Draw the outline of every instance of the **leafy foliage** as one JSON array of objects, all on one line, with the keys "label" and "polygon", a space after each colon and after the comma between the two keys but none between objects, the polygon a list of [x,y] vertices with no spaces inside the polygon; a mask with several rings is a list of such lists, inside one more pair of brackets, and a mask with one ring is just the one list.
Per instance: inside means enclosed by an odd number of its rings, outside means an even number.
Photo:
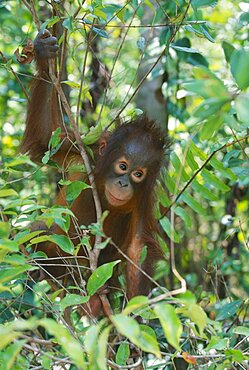
[{"label": "leafy foliage", "polygon": [[[20,2],[2,1],[0,5],[1,51],[0,78],[1,82],[0,139],[0,337],[0,369],[52,369],[64,366],[71,369],[109,369],[116,364],[124,368],[135,358],[138,367],[142,362],[145,369],[227,369],[248,367],[248,234],[248,194],[249,190],[248,147],[249,88],[248,71],[249,54],[245,35],[248,22],[248,4],[229,0],[159,1],[83,2],[71,0],[62,5],[54,1],[55,17],[47,2]],[[168,163],[164,169],[157,187],[157,205],[156,214],[164,235],[159,241],[166,260],[159,262],[154,279],[156,286],[150,297],[136,297],[126,304],[121,292],[115,292],[111,301],[114,312],[110,319],[89,320],[82,314],[90,296],[97,292],[118,269],[118,261],[101,266],[90,274],[87,285],[81,272],[86,269],[86,264],[76,257],[80,247],[92,250],[87,227],[96,235],[100,235],[105,239],[99,248],[106,248],[110,240],[103,235],[102,224],[80,225],[81,242],[76,248],[67,236],[71,222],[77,222],[69,208],[50,204],[56,191],[53,156],[62,144],[58,129],[52,135],[49,147],[43,159],[43,166],[37,166],[25,156],[17,154],[24,127],[28,92],[35,66],[18,64],[13,52],[36,34],[38,22],[44,28],[60,24],[63,34],[59,41],[62,45],[65,39],[68,48],[67,71],[63,84],[70,97],[71,110],[76,114],[89,156],[93,155],[90,145],[96,142],[102,130],[120,115],[125,119],[141,113],[133,99],[141,84],[136,78],[143,62],[150,73],[145,73],[143,83],[161,81],[158,90],[167,119],[163,122],[163,127],[172,140]],[[75,281],[64,290],[63,283],[56,281],[54,289],[45,281],[38,281],[39,262],[47,256],[34,252],[32,245],[49,239],[70,256],[64,263],[78,268],[82,284]],[[87,41],[92,37],[98,41],[97,55],[107,75],[107,84],[102,89],[100,98],[93,110],[91,59]],[[59,184],[67,186],[66,199],[69,206],[89,186],[83,181],[68,182],[64,173]],[[45,235],[30,228],[33,222],[43,222],[49,230],[55,222],[66,235]],[[88,108],[81,118],[79,106],[82,102]],[[149,87],[147,93],[152,100]]]}]

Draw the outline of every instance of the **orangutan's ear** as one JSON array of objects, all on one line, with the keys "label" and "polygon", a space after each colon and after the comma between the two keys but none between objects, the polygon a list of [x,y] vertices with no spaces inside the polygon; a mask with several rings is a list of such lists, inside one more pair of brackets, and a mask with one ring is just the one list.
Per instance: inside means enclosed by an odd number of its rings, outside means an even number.
[{"label": "orangutan's ear", "polygon": [[99,155],[102,156],[104,155],[105,150],[107,146],[107,142],[111,135],[111,132],[109,131],[104,131],[101,136],[99,140]]}]

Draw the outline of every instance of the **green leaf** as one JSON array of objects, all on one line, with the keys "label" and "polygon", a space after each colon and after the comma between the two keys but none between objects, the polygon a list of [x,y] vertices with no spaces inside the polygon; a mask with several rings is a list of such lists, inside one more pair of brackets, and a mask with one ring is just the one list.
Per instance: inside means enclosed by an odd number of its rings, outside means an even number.
[{"label": "green leaf", "polygon": [[178,311],[182,313],[185,316],[189,317],[198,327],[199,332],[202,337],[205,326],[207,325],[207,316],[203,309],[199,305],[195,303],[191,303],[191,304],[179,309]]},{"label": "green leaf", "polygon": [[[4,360],[5,358],[4,365],[4,370],[9,370],[16,369],[15,362],[22,349],[23,345],[27,342],[24,340],[16,340],[15,343],[9,345],[8,347],[4,352]],[[1,369],[3,369],[2,366]]]},{"label": "green leaf", "polygon": [[123,309],[123,314],[127,315],[133,312],[139,308],[145,307],[148,306],[148,297],[142,296],[135,296],[137,297],[133,297],[127,304],[124,310]]},{"label": "green leaf", "polygon": [[47,318],[39,321],[39,325],[43,326],[49,334],[54,336],[59,344],[61,345],[64,350],[70,357],[74,362],[76,366],[80,368],[85,369],[87,366],[84,360],[83,349],[79,341],[76,340],[62,324],[56,323],[53,319]]},{"label": "green leaf", "polygon": [[193,198],[190,194],[185,191],[181,196],[180,199],[183,201],[191,208],[197,213],[202,215],[206,215],[206,210],[201,206],[200,202],[199,202]]},{"label": "green leaf", "polygon": [[45,30],[46,28],[50,28],[58,22],[60,21],[60,17],[59,16],[55,16],[53,17],[52,17],[48,19],[42,24],[41,29],[41,30]]},{"label": "green leaf", "polygon": [[90,145],[94,143],[98,140],[101,135],[102,131],[102,127],[99,123],[99,125],[91,127],[89,132],[83,137],[83,141],[84,145]]},{"label": "green leaf", "polygon": [[202,175],[205,181],[208,185],[212,185],[214,188],[219,190],[223,192],[225,192],[230,191],[230,187],[225,184],[217,177],[213,174],[208,171],[209,170],[204,169],[202,172]]},{"label": "green leaf", "polygon": [[0,344],[0,350],[4,349],[5,347],[15,339],[18,338],[19,334],[18,332],[14,331],[12,326],[10,325],[6,326],[0,325],[0,335],[1,339]]},{"label": "green leaf", "polygon": [[224,41],[222,42],[222,46],[225,56],[225,58],[228,64],[230,61],[230,59],[232,54],[235,49],[233,45],[232,45],[226,41]]},{"label": "green leaf", "polygon": [[38,237],[35,238],[30,241],[31,244],[38,244],[43,242],[48,241],[52,242],[58,245],[60,248],[61,249],[67,253],[72,255],[74,251],[74,245],[70,239],[67,236],[63,235],[59,235],[53,234],[55,235],[45,235]]},{"label": "green leaf", "polygon": [[154,310],[156,314],[157,314],[163,329],[166,338],[169,344],[170,344],[175,348],[180,351],[180,348],[179,343],[182,332],[182,325],[179,318],[176,313],[174,307],[168,304],[164,303],[160,303],[155,305]]},{"label": "green leaf", "polygon": [[242,335],[245,336],[249,336],[249,328],[245,326],[238,326],[234,328],[232,329],[234,330],[232,330],[234,334]]},{"label": "green leaf", "polygon": [[242,122],[248,123],[249,119],[249,96],[245,95],[239,95],[235,100],[235,105],[239,120]]},{"label": "green leaf", "polygon": [[7,269],[0,271],[0,283],[5,283],[15,279],[16,278],[24,272],[28,271],[29,270],[33,268],[29,265],[25,265],[23,266],[15,267],[11,267],[11,269]]},{"label": "green leaf", "polygon": [[110,243],[111,239],[112,238],[107,238],[107,239],[100,243],[96,246],[96,249],[100,249],[101,250],[105,248],[106,248],[106,246]]},{"label": "green leaf", "polygon": [[67,294],[66,297],[65,297],[60,301],[60,305],[63,311],[68,307],[70,306],[74,306],[83,304],[89,301],[89,296],[81,296],[78,294]]},{"label": "green leaf", "polygon": [[73,31],[73,22],[74,18],[73,17],[69,17],[65,19],[62,24],[64,28],[68,29],[69,31]]},{"label": "green leaf", "polygon": [[124,19],[126,12],[126,7],[122,7],[121,9],[117,11],[116,15],[120,20],[123,24],[124,23]]},{"label": "green leaf", "polygon": [[140,334],[141,334],[139,325],[136,320],[128,316],[126,316],[122,314],[116,314],[118,315],[114,315],[110,318],[112,322],[118,331],[118,332],[126,337],[134,343],[138,340]]},{"label": "green leaf", "polygon": [[217,201],[218,199],[217,195],[210,191],[209,189],[202,185],[195,179],[192,183],[192,188],[202,197],[211,201]]},{"label": "green leaf", "polygon": [[19,247],[17,243],[13,240],[5,239],[0,239],[0,251],[1,249],[3,250],[11,252],[17,252],[19,251]]},{"label": "green leaf", "polygon": [[184,222],[185,223],[187,228],[191,228],[192,226],[192,219],[188,213],[189,212],[187,212],[181,207],[177,207],[174,209],[174,213],[180,217]]},{"label": "green leaf", "polygon": [[109,36],[107,32],[105,30],[94,27],[92,27],[93,31],[99,36],[105,38],[109,38]]},{"label": "green leaf", "polygon": [[146,325],[140,325],[140,328],[141,332],[138,340],[135,344],[140,347],[143,351],[154,354],[154,355],[160,359],[161,355],[160,351],[155,332],[152,328]]},{"label": "green leaf", "polygon": [[1,189],[0,192],[0,198],[12,196],[16,196],[18,195],[16,191],[13,189]]},{"label": "green leaf", "polygon": [[220,321],[228,319],[230,317],[235,315],[240,308],[243,302],[242,300],[237,300],[232,302],[231,302],[221,306],[221,307],[218,311],[218,313],[216,317],[216,320]]},{"label": "green leaf", "polygon": [[63,235],[57,235],[53,234],[55,235],[50,236],[50,240],[56,244],[65,252],[69,254],[73,254],[74,250],[74,245],[70,239],[67,236]]},{"label": "green leaf", "polygon": [[175,183],[169,174],[168,172],[167,175],[165,177],[165,181],[167,188],[170,192],[170,193],[174,194],[175,190]]},{"label": "green leaf", "polygon": [[73,182],[67,186],[66,191],[66,198],[67,202],[71,203],[72,202],[80,195],[82,191],[88,188],[92,188],[89,185],[82,181],[75,181]]},{"label": "green leaf", "polygon": [[49,142],[48,146],[50,150],[55,148],[60,142],[61,141],[60,137],[61,133],[61,129],[59,126],[52,134],[50,139]]},{"label": "green leaf", "polygon": [[[217,78],[214,76],[213,78],[209,78],[209,76],[205,76],[207,77],[202,79],[197,75],[195,80],[193,80],[183,83],[183,88],[188,91],[190,91],[204,98],[205,99],[212,98],[216,98],[221,100],[222,101],[227,100],[229,99],[229,95],[227,90],[222,81]],[[197,67],[200,68],[202,67]]]},{"label": "green leaf", "polygon": [[80,88],[80,84],[72,81],[67,80],[63,80],[65,81],[62,81],[62,83],[67,85],[74,89],[75,89],[79,90]]},{"label": "green leaf", "polygon": [[218,1],[216,0],[192,0],[191,3],[192,7],[195,8],[206,7],[210,6],[214,6],[214,4]]},{"label": "green leaf", "polygon": [[43,164],[47,164],[49,162],[50,156],[50,151],[46,151],[43,157],[42,158],[42,162]]},{"label": "green leaf", "polygon": [[225,354],[226,356],[231,357],[232,362],[242,363],[249,358],[243,354],[240,350],[231,349],[227,349],[225,352]]},{"label": "green leaf", "polygon": [[104,328],[100,335],[98,339],[97,348],[97,356],[96,360],[98,367],[99,370],[108,370],[106,363],[107,360],[106,355],[107,353],[108,339],[111,328],[111,325],[105,328]]},{"label": "green leaf", "polygon": [[94,361],[96,354],[97,345],[98,337],[100,330],[100,325],[93,325],[89,327],[89,328],[86,332],[84,340],[84,343],[86,351],[89,357],[90,365]]},{"label": "green leaf", "polygon": [[211,42],[214,43],[215,41],[211,35],[210,35],[206,26],[204,25],[205,26],[200,25],[200,29],[202,33],[205,37],[207,39]]},{"label": "green leaf", "polygon": [[249,76],[248,72],[249,58],[249,50],[244,48],[240,48],[242,49],[236,50],[232,53],[230,63],[231,61],[231,70],[232,74],[236,81],[239,87],[239,88],[243,89],[248,87],[249,85]]},{"label": "green leaf", "polygon": [[207,157],[206,153],[205,153],[199,148],[195,145],[193,141],[190,141],[189,144],[189,148],[193,154],[193,155],[198,157],[202,160],[204,161],[208,158]]},{"label": "green leaf", "polygon": [[[11,228],[10,224],[8,223],[10,222],[4,222],[0,221],[0,237],[3,238],[8,238],[10,234]],[[0,243],[0,249],[1,247],[1,241]]]},{"label": "green leaf", "polygon": [[107,263],[100,266],[94,271],[88,280],[87,285],[87,290],[89,295],[91,296],[95,293],[96,293],[99,288],[103,286],[106,282],[112,275],[114,266],[120,262],[120,259],[116,261]]},{"label": "green leaf", "polygon": [[195,160],[192,152],[190,151],[192,150],[187,150],[186,159],[186,161],[190,168],[194,171],[198,170],[199,168],[198,164]]},{"label": "green leaf", "polygon": [[38,235],[44,231],[42,230],[38,230],[36,231],[31,232],[27,231],[21,232],[16,235],[14,240],[20,245],[25,243]]},{"label": "green leaf", "polygon": [[171,47],[176,50],[179,51],[189,53],[198,53],[200,52],[196,49],[190,47],[188,48],[189,47],[184,47],[172,44],[171,43]]},{"label": "green leaf", "polygon": [[154,7],[153,4],[148,0],[144,0],[144,4],[148,6],[153,12],[154,13],[156,13],[155,5]]},{"label": "green leaf", "polygon": [[119,346],[117,351],[115,360],[118,365],[122,366],[126,365],[126,363],[129,358],[130,354],[129,344],[127,343],[121,343]]},{"label": "green leaf", "polygon": [[27,262],[27,258],[25,256],[18,254],[10,254],[12,255],[7,255],[3,258],[3,262],[9,264],[9,265],[18,266],[22,266],[26,264]]},{"label": "green leaf", "polygon": [[166,233],[170,239],[172,239],[175,243],[179,243],[180,239],[179,235],[177,233],[171,225],[171,224],[168,218],[165,215],[160,221],[160,223],[163,229]]},{"label": "green leaf", "polygon": [[225,349],[226,347],[227,349],[228,342],[228,338],[223,338],[216,336],[212,336],[210,341],[208,345],[205,349],[206,352],[210,351],[211,349],[215,349],[220,351]]},{"label": "green leaf", "polygon": [[217,170],[222,176],[229,179],[233,181],[235,181],[237,180],[237,176],[232,172],[230,168],[225,168],[224,164],[217,159],[216,157],[212,157],[212,158],[209,163],[211,164],[213,168]]},{"label": "green leaf", "polygon": [[211,98],[206,99],[194,110],[193,115],[193,116],[197,118],[193,120],[195,121],[193,122],[197,123],[206,119],[210,117],[210,115],[212,115],[220,110],[223,105],[228,101],[226,100],[223,101],[218,98],[211,97]]},{"label": "green leaf", "polygon": [[184,169],[184,164],[181,163],[181,161],[174,151],[171,156],[171,161],[177,173],[177,174],[181,174],[181,179],[182,177],[183,181],[188,181],[190,177],[186,172]]}]

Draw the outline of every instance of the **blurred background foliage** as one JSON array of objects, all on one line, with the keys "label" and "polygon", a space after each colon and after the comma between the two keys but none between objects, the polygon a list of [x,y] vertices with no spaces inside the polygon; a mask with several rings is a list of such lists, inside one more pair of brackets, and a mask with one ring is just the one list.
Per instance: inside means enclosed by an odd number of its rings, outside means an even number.
[{"label": "blurred background foliage", "polygon": [[[179,281],[172,272],[169,255],[174,254],[176,267],[186,282],[190,295],[206,313],[212,329],[206,329],[206,344],[200,344],[197,337],[200,332],[191,338],[190,331],[193,327],[182,318],[180,308],[178,314],[186,327],[182,349],[196,357],[188,358],[181,355],[186,365],[178,365],[177,369],[191,368],[210,369],[248,368],[248,298],[249,284],[248,249],[249,173],[248,158],[249,112],[248,78],[249,55],[248,42],[249,1],[219,0],[130,1],[51,1],[1,1],[0,3],[0,27],[1,31],[0,50],[0,203],[1,221],[0,226],[2,271],[0,275],[0,320],[3,324],[19,317],[26,319],[32,316],[42,319],[41,303],[37,303],[42,295],[50,312],[56,297],[46,296],[50,288],[43,282],[29,290],[25,272],[30,269],[23,251],[18,252],[21,242],[29,241],[27,225],[45,214],[48,220],[54,217],[52,203],[56,193],[58,178],[52,166],[37,166],[18,151],[24,129],[27,106],[27,96],[35,70],[35,64],[18,64],[14,52],[37,34],[37,25],[31,11],[34,4],[42,28],[57,26],[62,44],[66,29],[67,44],[66,67],[63,71],[64,88],[74,113],[78,113],[80,129],[87,145],[97,139],[102,129],[118,118],[129,119],[143,112],[158,121],[171,143],[157,188],[157,215],[166,237],[160,241],[166,259],[158,264],[155,278],[170,291],[179,287]],[[15,330],[38,330],[35,324],[29,321],[21,328],[2,326],[8,346],[0,357],[8,366],[1,369],[51,368],[56,362],[54,353],[47,357],[42,354],[37,360],[21,351],[25,337],[16,341],[17,336],[9,334]],[[102,347],[108,342],[103,330],[98,363],[94,362],[93,349],[88,342],[88,358],[93,369],[106,368],[102,361],[106,354]],[[77,341],[73,351],[62,345],[62,353],[67,353],[77,368],[87,368],[76,355],[78,350]],[[172,369],[172,357],[165,359],[163,354],[162,368],[151,357],[144,368]],[[159,357],[155,346],[150,350],[122,331],[119,331],[141,348]],[[202,314],[198,311],[193,317],[186,316],[200,327]],[[123,343],[120,352],[129,359],[128,347]],[[158,342],[169,349],[160,336],[160,327],[156,332]],[[52,336],[63,328],[56,327],[47,332]],[[171,346],[177,348],[166,331],[165,336]],[[177,318],[169,314],[170,320],[177,328]],[[79,98],[79,86],[82,79],[84,85]],[[116,356],[116,363],[122,366],[122,360]],[[44,331],[49,323],[40,322]],[[210,353],[218,356],[209,360]],[[161,310],[155,309],[159,319]],[[217,325],[211,324],[211,320],[217,320]]]}]

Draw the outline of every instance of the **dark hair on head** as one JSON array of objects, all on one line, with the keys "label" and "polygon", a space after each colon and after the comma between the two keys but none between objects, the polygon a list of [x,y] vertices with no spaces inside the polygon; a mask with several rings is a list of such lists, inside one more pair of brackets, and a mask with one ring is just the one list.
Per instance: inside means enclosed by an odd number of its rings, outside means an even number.
[{"label": "dark hair on head", "polygon": [[156,150],[164,150],[165,142],[166,144],[165,136],[158,124],[154,121],[150,120],[146,115],[142,115],[134,120],[127,121],[118,126],[113,132],[109,140],[108,141],[108,145],[112,146],[115,145],[122,145],[123,141],[129,141],[132,137],[140,138],[147,141],[151,143]]}]

